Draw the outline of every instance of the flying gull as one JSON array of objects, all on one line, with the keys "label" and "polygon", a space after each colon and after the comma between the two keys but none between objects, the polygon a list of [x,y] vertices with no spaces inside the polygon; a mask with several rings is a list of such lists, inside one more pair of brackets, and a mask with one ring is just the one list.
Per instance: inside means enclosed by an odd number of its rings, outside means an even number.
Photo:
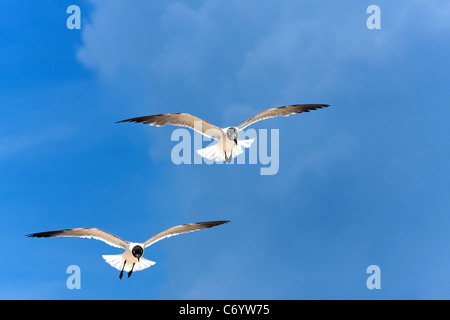
[{"label": "flying gull", "polygon": [[170,113],[147,116],[139,117],[119,121],[116,123],[129,122],[140,123],[154,125],[160,127],[168,124],[178,126],[188,127],[208,137],[218,141],[217,143],[208,147],[198,150],[197,153],[203,157],[210,160],[226,161],[228,164],[235,157],[243,152],[242,147],[249,148],[255,139],[238,140],[240,131],[254,123],[262,120],[279,116],[287,116],[297,113],[307,112],[330,106],[326,104],[303,104],[301,105],[290,105],[267,109],[252,116],[237,126],[233,127],[220,128],[195,116],[185,113]]},{"label": "flying gull", "polygon": [[114,255],[102,255],[106,262],[116,269],[121,271],[119,277],[121,280],[124,271],[128,272],[128,277],[130,277],[133,271],[137,271],[145,269],[155,264],[156,262],[148,260],[142,257],[145,248],[165,238],[202,229],[214,227],[230,221],[212,221],[208,222],[191,223],[174,226],[152,236],[144,242],[138,243],[131,242],[124,240],[117,236],[102,230],[95,228],[80,228],[60,230],[29,234],[28,237],[42,238],[53,237],[68,237],[91,238],[102,241],[114,247],[121,248],[125,250],[122,254]]}]

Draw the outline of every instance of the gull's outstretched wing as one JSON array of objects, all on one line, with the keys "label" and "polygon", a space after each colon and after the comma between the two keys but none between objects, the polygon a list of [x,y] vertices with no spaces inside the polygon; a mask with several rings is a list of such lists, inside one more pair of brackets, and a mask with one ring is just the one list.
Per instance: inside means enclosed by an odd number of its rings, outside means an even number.
[{"label": "gull's outstretched wing", "polygon": [[241,130],[254,123],[265,119],[272,118],[279,116],[283,116],[285,117],[295,113],[309,112],[310,110],[314,110],[330,106],[326,104],[305,104],[301,105],[291,105],[273,108],[267,109],[247,119],[236,127]]},{"label": "gull's outstretched wing", "polygon": [[114,247],[126,249],[128,246],[128,242],[124,240],[117,236],[102,230],[95,228],[77,228],[73,229],[68,229],[53,231],[29,234],[28,237],[34,237],[38,238],[45,237],[72,237],[87,238],[91,238],[102,241]]},{"label": "gull's outstretched wing", "polygon": [[116,123],[131,122],[147,124],[158,126],[164,126],[168,124],[177,126],[181,126],[190,128],[200,133],[213,139],[217,140],[223,135],[223,131],[218,127],[195,116],[189,114],[183,113],[166,113],[168,114],[163,114],[147,116],[140,117],[123,120]]},{"label": "gull's outstretched wing", "polygon": [[192,223],[175,226],[167,229],[153,236],[144,242],[144,248],[149,246],[162,239],[181,234],[196,231],[202,229],[209,228],[223,224],[230,221],[212,221],[210,222],[206,222]]}]

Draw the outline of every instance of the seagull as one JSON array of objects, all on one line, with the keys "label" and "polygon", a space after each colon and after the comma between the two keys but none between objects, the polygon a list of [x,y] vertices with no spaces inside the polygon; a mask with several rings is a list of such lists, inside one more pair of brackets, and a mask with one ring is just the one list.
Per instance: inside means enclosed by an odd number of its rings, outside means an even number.
[{"label": "seagull", "polygon": [[122,279],[124,271],[128,273],[129,278],[134,271],[143,270],[155,264],[156,262],[148,260],[142,257],[145,248],[161,240],[169,237],[202,229],[214,227],[230,221],[211,221],[209,222],[202,222],[185,224],[174,226],[152,236],[144,242],[138,243],[131,242],[124,240],[117,236],[97,228],[78,228],[44,232],[30,234],[26,237],[42,238],[55,237],[68,237],[91,238],[102,241],[114,247],[121,248],[125,250],[122,254],[114,255],[102,255],[104,260],[113,267],[121,271],[118,279]]},{"label": "seagull", "polygon": [[225,161],[229,164],[232,159],[243,152],[242,148],[250,148],[251,144],[253,143],[254,139],[239,140],[239,132],[252,124],[262,120],[279,116],[288,116],[292,114],[306,112],[330,106],[326,104],[296,104],[266,109],[252,116],[237,126],[221,128],[190,114],[184,113],[170,113],[147,116],[132,118],[116,122],[116,123],[129,122],[148,124],[160,127],[167,124],[186,127],[190,128],[204,135],[217,141],[217,143],[208,147],[198,150],[197,153],[203,157],[210,160]]}]

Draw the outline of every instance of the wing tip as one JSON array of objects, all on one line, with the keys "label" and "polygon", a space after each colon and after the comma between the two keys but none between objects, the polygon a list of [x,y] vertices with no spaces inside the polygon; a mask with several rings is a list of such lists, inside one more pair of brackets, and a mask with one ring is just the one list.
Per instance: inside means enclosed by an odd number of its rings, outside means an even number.
[{"label": "wing tip", "polygon": [[57,234],[57,232],[53,231],[49,231],[47,232],[33,233],[25,235],[26,237],[31,238],[42,238],[51,237]]},{"label": "wing tip", "polygon": [[191,223],[185,224],[186,226],[191,225],[191,226],[194,225],[200,226],[200,229],[205,228],[209,228],[217,226],[231,222],[230,220],[221,220],[219,221],[208,221]]},{"label": "wing tip", "polygon": [[221,220],[219,221],[213,221],[205,222],[201,223],[207,225],[207,227],[212,227],[224,224],[231,222],[230,220]]},{"label": "wing tip", "polygon": [[66,234],[66,232],[76,231],[87,230],[99,230],[95,228],[73,228],[71,229],[65,229],[52,231],[48,231],[35,233],[27,234],[26,237],[33,238],[44,238],[61,236],[65,236]]},{"label": "wing tip", "polygon": [[[188,115],[190,114],[182,113],[168,113],[164,114],[159,114],[147,116],[143,116],[139,117],[131,118],[115,122],[118,123],[130,122],[137,123],[149,124],[152,125],[161,126],[163,125],[158,125],[154,124],[157,120],[159,118],[163,116],[172,115]],[[167,124],[166,122],[164,125]]]},{"label": "wing tip", "polygon": [[142,121],[138,120],[141,118],[130,118],[132,119],[127,119],[115,122],[116,124],[119,123],[132,122],[136,123],[145,122],[141,120]]},{"label": "wing tip", "polygon": [[149,120],[152,119],[150,118],[155,116],[141,116],[143,117],[128,118],[130,119],[121,120],[116,122],[116,124],[119,123],[131,122],[136,123],[142,123],[146,124],[153,121]]},{"label": "wing tip", "polygon": [[[331,105],[327,104],[297,104],[292,106],[311,106],[313,108],[319,108],[328,107]],[[289,106],[284,106],[287,107]]]}]

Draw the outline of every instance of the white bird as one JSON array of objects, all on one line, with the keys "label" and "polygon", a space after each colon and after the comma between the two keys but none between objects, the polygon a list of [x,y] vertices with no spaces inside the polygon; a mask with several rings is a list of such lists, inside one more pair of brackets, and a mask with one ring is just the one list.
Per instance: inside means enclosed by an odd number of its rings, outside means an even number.
[{"label": "white bird", "polygon": [[145,269],[155,264],[156,262],[148,260],[142,257],[145,248],[165,238],[202,229],[209,228],[229,222],[230,221],[213,221],[207,222],[192,223],[174,226],[152,236],[144,242],[137,243],[126,241],[117,236],[102,230],[95,228],[82,228],[68,229],[29,234],[27,237],[43,238],[50,237],[68,237],[91,238],[102,241],[114,247],[121,248],[125,250],[122,254],[114,255],[102,255],[106,262],[116,269],[121,271],[119,277],[121,280],[124,271],[128,272],[128,277],[130,277],[133,271],[137,271]]},{"label": "white bird", "polygon": [[220,128],[195,116],[185,113],[170,113],[139,117],[119,121],[116,123],[127,122],[131,122],[148,124],[158,126],[163,126],[167,124],[186,127],[190,128],[208,137],[218,141],[218,143],[202,149],[196,151],[198,154],[210,160],[226,161],[228,164],[235,157],[243,152],[242,147],[249,148],[255,139],[239,140],[239,132],[250,125],[254,123],[262,120],[279,116],[287,116],[297,113],[307,112],[330,106],[326,104],[304,104],[302,105],[291,105],[267,109],[247,119],[237,126],[233,127]]}]

